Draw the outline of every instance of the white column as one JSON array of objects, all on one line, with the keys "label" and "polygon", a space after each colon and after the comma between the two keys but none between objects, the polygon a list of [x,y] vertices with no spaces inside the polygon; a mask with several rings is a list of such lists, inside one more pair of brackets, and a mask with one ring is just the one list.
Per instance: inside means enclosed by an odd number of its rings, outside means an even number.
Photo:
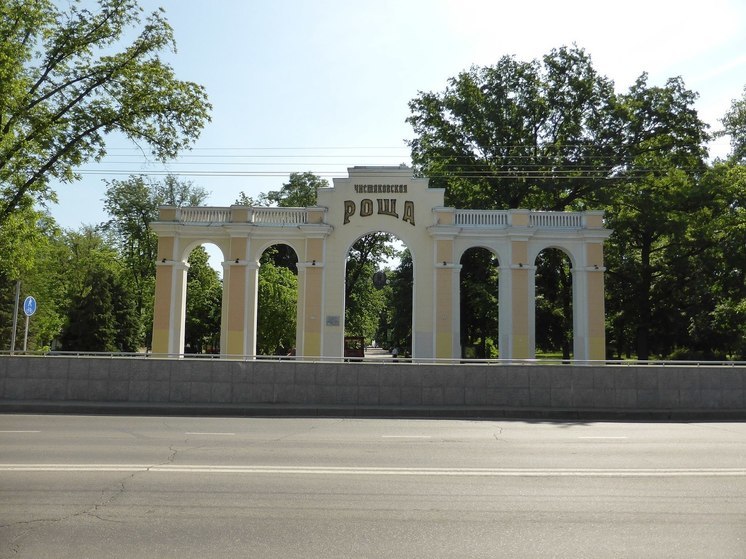
[{"label": "white column", "polygon": [[246,262],[246,274],[245,295],[246,307],[245,311],[244,332],[245,332],[244,343],[245,350],[248,355],[256,355],[257,324],[258,306],[258,287],[259,271],[260,265],[258,261]]},{"label": "white column", "polygon": [[185,338],[185,322],[186,306],[187,284],[187,274],[189,267],[189,263],[180,261],[162,264],[171,267],[171,298],[170,305],[168,354],[177,355],[183,354]]},{"label": "white column", "polygon": [[229,302],[228,289],[230,282],[230,262],[225,261],[221,263],[223,272],[222,284],[221,307],[220,343],[220,352],[221,356],[227,354],[228,350],[227,333],[227,327]]},{"label": "white column", "polygon": [[460,301],[460,277],[462,266],[461,264],[454,264],[452,270],[453,275],[452,282],[452,335],[453,359],[460,359],[462,355],[461,339],[460,334],[460,312],[461,308]]},{"label": "white column", "polygon": [[499,309],[498,324],[498,332],[499,336],[498,349],[500,359],[512,359],[512,316],[513,312],[512,287],[512,275],[510,266],[500,264],[499,269],[498,298]]}]

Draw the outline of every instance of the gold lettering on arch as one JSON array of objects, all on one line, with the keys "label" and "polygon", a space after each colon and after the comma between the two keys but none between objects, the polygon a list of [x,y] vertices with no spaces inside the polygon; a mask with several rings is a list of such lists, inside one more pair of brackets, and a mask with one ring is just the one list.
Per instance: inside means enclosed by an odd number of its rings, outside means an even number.
[{"label": "gold lettering on arch", "polygon": [[414,206],[414,202],[410,201],[404,201],[404,211],[402,219],[403,221],[408,222],[413,226],[415,225]]},{"label": "gold lettering on arch", "polygon": [[[399,217],[396,206],[397,199],[393,198],[383,199],[377,199],[377,215],[387,215],[398,219]],[[404,201],[402,221],[407,222],[415,226],[414,201]],[[372,199],[365,198],[360,201],[359,213],[360,217],[368,217],[374,214],[374,204]],[[345,200],[344,205],[343,224],[348,224],[357,211],[357,207],[354,201],[350,200]]]},{"label": "gold lettering on arch", "polygon": [[399,217],[396,211],[396,199],[377,199],[378,209],[378,214],[383,215],[388,215],[397,218]]},{"label": "gold lettering on arch", "polygon": [[344,203],[344,215],[343,224],[346,224],[350,222],[350,217],[354,215],[356,208],[355,202],[351,200],[345,200]]},{"label": "gold lettering on arch", "polygon": [[360,205],[360,217],[367,217],[373,214],[373,200],[365,198],[361,200]]}]

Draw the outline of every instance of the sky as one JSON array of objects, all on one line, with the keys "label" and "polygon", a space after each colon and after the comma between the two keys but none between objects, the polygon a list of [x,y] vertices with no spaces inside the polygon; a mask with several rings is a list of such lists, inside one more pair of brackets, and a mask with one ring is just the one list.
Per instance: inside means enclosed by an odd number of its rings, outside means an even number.
[{"label": "sky", "polygon": [[[715,130],[733,100],[742,97],[746,83],[746,0],[626,0],[622,3],[597,0],[213,0],[140,0],[147,13],[162,7],[174,31],[178,52],[163,57],[172,65],[178,78],[203,84],[213,105],[212,118],[191,150],[167,165],[157,163],[120,138],[111,137],[109,155],[100,163],[81,166],[83,181],[56,186],[60,202],[49,209],[61,227],[72,229],[105,221],[103,181],[144,173],[157,177],[170,171],[210,192],[207,206],[229,206],[243,190],[248,196],[279,189],[293,171],[310,171],[327,178],[346,175],[346,168],[357,165],[397,165],[410,162],[405,140],[412,138],[408,103],[422,91],[444,91],[448,79],[473,66],[491,66],[506,54],[525,61],[539,58],[554,48],[575,44],[590,53],[596,70],[614,81],[617,91],[626,91],[643,71],[649,74],[648,85],[663,85],[668,77],[681,76],[686,86],[700,94],[697,106],[700,117]],[[728,151],[727,138],[710,145],[710,155],[724,157]]]}]

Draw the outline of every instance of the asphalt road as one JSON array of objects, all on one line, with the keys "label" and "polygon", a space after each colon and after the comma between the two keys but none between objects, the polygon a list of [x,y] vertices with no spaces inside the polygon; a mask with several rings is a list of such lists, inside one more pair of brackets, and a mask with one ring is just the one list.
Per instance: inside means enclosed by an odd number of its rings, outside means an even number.
[{"label": "asphalt road", "polygon": [[191,557],[322,558],[668,557],[675,558],[746,558],[746,423],[613,423],[411,420],[183,418],[0,415],[0,557],[27,558]]}]

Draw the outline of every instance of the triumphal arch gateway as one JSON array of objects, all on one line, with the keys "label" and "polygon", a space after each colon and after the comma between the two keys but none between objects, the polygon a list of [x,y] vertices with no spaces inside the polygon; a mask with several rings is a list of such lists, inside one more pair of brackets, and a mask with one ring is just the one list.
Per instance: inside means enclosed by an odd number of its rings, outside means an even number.
[{"label": "triumphal arch gateway", "polygon": [[547,248],[559,248],[569,256],[572,270],[574,360],[601,360],[605,358],[603,242],[611,232],[604,228],[600,210],[575,213],[515,210],[466,210],[444,207],[444,189],[428,188],[428,178],[413,178],[411,168],[403,167],[355,167],[348,169],[348,178],[333,178],[333,187],[318,190],[317,206],[305,208],[232,207],[163,207],[153,229],[159,235],[152,350],[154,354],[177,355],[183,353],[188,255],[198,244],[217,244],[223,255],[223,290],[220,352],[226,357],[255,355],[259,259],[266,248],[276,244],[288,244],[298,255],[298,289],[296,353],[299,358],[339,357],[343,355],[345,300],[345,268],[348,251],[357,240],[370,233],[385,232],[395,235],[410,249],[413,262],[412,358],[460,358],[460,260],[465,251],[476,246],[492,251],[499,261],[499,357],[509,359],[533,358],[535,354],[535,264],[538,253]]}]

